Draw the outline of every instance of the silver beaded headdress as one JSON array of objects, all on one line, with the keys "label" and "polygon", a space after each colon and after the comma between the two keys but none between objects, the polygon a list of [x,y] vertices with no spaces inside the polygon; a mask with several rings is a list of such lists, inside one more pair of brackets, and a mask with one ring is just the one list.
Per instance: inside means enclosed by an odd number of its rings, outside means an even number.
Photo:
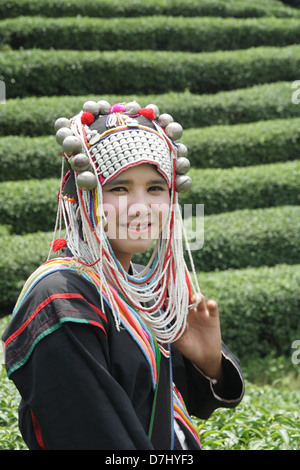
[{"label": "silver beaded headdress", "polygon": [[[98,102],[90,101],[84,103],[82,111],[72,119],[60,118],[55,122],[56,138],[63,149],[63,161],[68,160],[70,169],[65,176],[63,167],[60,192],[58,203],[58,214],[54,237],[55,238],[59,222],[64,218],[66,229],[66,242],[75,258],[84,266],[92,267],[99,274],[102,286],[109,292],[109,282],[118,288],[151,328],[159,343],[174,341],[183,333],[192,293],[199,293],[196,304],[200,299],[200,292],[178,205],[177,194],[188,190],[191,186],[191,180],[186,174],[191,166],[187,158],[187,148],[181,143],[177,143],[183,133],[181,125],[175,122],[169,114],[160,114],[157,106],[152,104],[143,109],[136,101],[111,106],[107,101],[102,100]],[[102,186],[123,171],[141,163],[153,163],[166,180],[170,190],[170,208],[168,220],[164,227],[147,266],[138,273],[126,273],[115,257],[104,230],[105,215],[103,209]],[[182,233],[191,264],[193,279],[187,269],[183,254],[183,242]],[[110,295],[111,305],[118,328],[119,322],[114,296]]]}]

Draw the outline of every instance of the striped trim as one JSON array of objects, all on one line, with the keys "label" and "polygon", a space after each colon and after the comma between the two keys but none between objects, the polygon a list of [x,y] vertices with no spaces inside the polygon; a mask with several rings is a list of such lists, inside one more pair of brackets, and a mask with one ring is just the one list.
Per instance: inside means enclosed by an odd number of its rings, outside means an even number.
[{"label": "striped trim", "polygon": [[33,412],[31,409],[31,414],[32,422],[35,434],[38,444],[41,448],[43,450],[48,450],[48,449],[45,444],[42,437],[41,432],[35,417]]},{"label": "striped trim", "polygon": [[189,431],[197,442],[201,448],[200,442],[200,438],[198,430],[188,413],[182,397],[175,385],[173,385],[173,398],[174,414],[174,418],[179,420]]}]

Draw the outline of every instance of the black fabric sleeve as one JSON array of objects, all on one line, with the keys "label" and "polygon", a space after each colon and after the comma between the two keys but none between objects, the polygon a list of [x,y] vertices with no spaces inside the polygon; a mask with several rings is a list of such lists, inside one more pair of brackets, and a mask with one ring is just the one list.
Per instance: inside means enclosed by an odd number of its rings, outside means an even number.
[{"label": "black fabric sleeve", "polygon": [[20,428],[24,439],[30,449],[40,448],[33,430],[31,415],[32,410],[40,431],[43,442],[48,449],[63,450],[152,449],[152,445],[136,415],[128,396],[109,372],[109,362],[102,339],[106,336],[93,326],[71,323],[64,323],[61,328],[44,338],[36,347],[27,363],[13,373],[11,377],[20,391],[23,398],[19,412]]},{"label": "black fabric sleeve", "polygon": [[175,347],[172,347],[173,367],[173,378],[176,385],[183,397],[189,413],[201,419],[208,419],[212,412],[219,407],[232,408],[237,406],[242,399],[244,392],[244,383],[238,359],[234,356],[224,343],[222,343],[222,357],[223,379],[221,387],[203,374],[188,360],[177,351]]}]

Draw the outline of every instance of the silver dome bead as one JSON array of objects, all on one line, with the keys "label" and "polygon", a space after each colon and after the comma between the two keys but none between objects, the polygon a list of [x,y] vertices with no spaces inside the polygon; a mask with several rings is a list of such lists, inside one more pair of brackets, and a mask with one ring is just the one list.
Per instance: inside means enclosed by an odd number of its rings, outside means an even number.
[{"label": "silver dome bead", "polygon": [[186,158],[184,157],[180,157],[176,159],[175,164],[175,172],[180,175],[184,175],[185,174],[189,171],[190,167],[190,161]]},{"label": "silver dome bead", "polygon": [[94,101],[90,100],[86,102],[85,102],[82,109],[83,109],[84,112],[90,112],[95,116],[99,114],[100,108],[99,103],[98,103]]},{"label": "silver dome bead", "polygon": [[70,163],[72,168],[75,172],[81,172],[85,171],[89,168],[90,164],[90,162],[88,156],[82,153],[80,153],[72,157],[72,158]]},{"label": "silver dome bead", "polygon": [[67,136],[64,140],[62,145],[63,147],[64,152],[69,155],[73,155],[80,152],[82,147],[82,145],[81,141],[78,137],[74,136]]},{"label": "silver dome bead", "polygon": [[101,100],[97,103],[99,106],[99,114],[102,115],[107,115],[111,112],[110,111],[111,106],[109,102],[105,100]]},{"label": "silver dome bead", "polygon": [[160,114],[159,109],[155,104],[150,104],[145,107],[148,109],[149,109],[149,108],[153,110],[154,111],[155,119],[157,119]]},{"label": "silver dome bead", "polygon": [[56,140],[59,145],[62,145],[65,138],[69,136],[73,136],[73,133],[70,128],[66,127],[63,127],[59,129],[58,130],[56,133]]},{"label": "silver dome bead", "polygon": [[70,128],[71,124],[71,121],[68,119],[64,117],[61,117],[56,120],[54,124],[54,128],[56,132],[61,128],[66,127],[66,128]]},{"label": "silver dome bead", "polygon": [[178,159],[180,157],[187,157],[188,151],[187,147],[183,144],[182,143],[178,143],[177,146],[177,155]]},{"label": "silver dome bead", "polygon": [[165,131],[168,137],[170,137],[170,139],[175,141],[181,138],[183,133],[183,129],[181,125],[179,123],[173,122],[166,126]]},{"label": "silver dome bead", "polygon": [[164,113],[158,117],[158,123],[164,128],[169,124],[173,122],[174,121],[172,116],[170,114]]},{"label": "silver dome bead", "polygon": [[136,115],[141,108],[141,106],[135,101],[131,101],[133,102],[126,103],[125,106],[126,113],[130,114],[131,115]]},{"label": "silver dome bead", "polygon": [[180,175],[175,178],[175,190],[179,193],[183,193],[188,192],[192,185],[192,181],[190,177],[186,175]]},{"label": "silver dome bead", "polygon": [[91,190],[95,188],[97,184],[97,177],[92,173],[88,171],[87,171],[80,173],[77,177],[77,187],[83,190]]}]

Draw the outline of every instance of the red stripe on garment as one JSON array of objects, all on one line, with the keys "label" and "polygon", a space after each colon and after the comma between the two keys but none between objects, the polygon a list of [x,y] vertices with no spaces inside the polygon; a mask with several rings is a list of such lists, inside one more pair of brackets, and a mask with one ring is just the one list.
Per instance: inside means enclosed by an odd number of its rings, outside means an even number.
[{"label": "red stripe on garment", "polygon": [[37,441],[42,450],[48,450],[43,440],[40,429],[37,422],[32,410],[31,411],[32,423]]},{"label": "red stripe on garment", "polygon": [[[29,324],[39,312],[55,299],[72,299],[76,298],[85,300],[82,295],[74,293],[61,293],[59,294],[54,294],[50,296],[41,303],[35,310],[32,314],[24,323],[24,324],[9,337],[4,344],[4,348],[6,348],[8,344],[12,341],[24,331]],[[93,305],[89,303],[94,310],[104,319],[108,321],[102,311]]]},{"label": "red stripe on garment", "polygon": [[107,337],[107,333],[104,327],[99,323],[95,321],[91,320],[90,323],[90,324],[100,328],[101,329],[102,329],[105,334],[106,338]]}]

